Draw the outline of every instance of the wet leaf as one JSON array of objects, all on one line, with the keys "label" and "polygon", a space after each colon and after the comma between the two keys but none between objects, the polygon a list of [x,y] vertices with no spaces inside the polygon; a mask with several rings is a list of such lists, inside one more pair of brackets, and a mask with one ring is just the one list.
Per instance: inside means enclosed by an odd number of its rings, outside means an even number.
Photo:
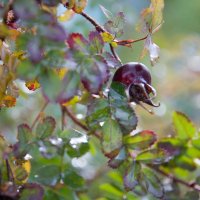
[{"label": "wet leaf", "polygon": [[20,16],[18,17],[24,20],[30,20],[37,17],[39,10],[39,8],[36,2],[34,1],[18,0],[16,0],[14,4],[14,10],[17,14],[17,16]]},{"label": "wet leaf", "polygon": [[89,151],[89,144],[87,143],[79,143],[81,144],[76,144],[76,147],[72,147],[70,144],[67,148],[67,154],[71,157],[80,157],[82,156]]},{"label": "wet leaf", "polygon": [[122,147],[117,155],[113,158],[112,158],[108,161],[108,165],[113,168],[118,168],[123,162],[124,161],[126,160],[127,156],[126,149],[123,147]]},{"label": "wet leaf", "polygon": [[90,32],[89,36],[90,46],[90,50],[92,54],[98,54],[102,53],[102,51],[104,43],[102,38],[100,34],[96,31],[91,31],[93,32]]},{"label": "wet leaf", "polygon": [[57,184],[60,178],[60,167],[56,165],[46,165],[42,166],[38,168],[33,171],[34,175],[33,180],[34,181],[41,184],[48,185],[52,186]]},{"label": "wet leaf", "polygon": [[57,96],[56,101],[56,102],[61,103],[65,103],[72,99],[77,93],[78,92],[78,88],[80,83],[80,77],[78,73],[74,71],[68,71],[64,78],[63,77],[62,84],[60,94]]},{"label": "wet leaf", "polygon": [[70,48],[72,49],[76,49],[81,50],[85,52],[86,50],[84,49],[87,49],[88,41],[79,33],[73,33],[69,35],[67,39],[67,42]]},{"label": "wet leaf", "polygon": [[110,110],[109,105],[107,100],[102,98],[103,99],[94,99],[90,104],[88,107],[87,118],[87,123],[89,127],[93,130],[97,130],[95,129],[100,128],[100,123],[104,123],[110,116]]},{"label": "wet leaf", "polygon": [[53,133],[55,129],[56,123],[54,118],[49,116],[47,117],[45,117],[42,121],[41,120],[38,124],[35,131],[38,137],[38,138],[43,139],[50,137]]},{"label": "wet leaf", "polygon": [[124,177],[124,185],[126,190],[129,191],[134,189],[137,184],[138,186],[140,177],[141,169],[141,165],[137,162],[134,161],[129,167],[126,171]]},{"label": "wet leaf", "polygon": [[156,142],[157,138],[156,134],[152,131],[148,130],[144,130],[144,131],[139,132],[133,135],[128,135],[123,138],[123,143],[128,146],[128,147],[132,149],[136,149],[138,150],[147,148],[154,144]]},{"label": "wet leaf", "polygon": [[118,121],[116,121],[112,119],[108,119],[104,124],[102,128],[102,145],[104,153],[109,156],[109,154],[116,150],[120,148],[122,144],[122,133],[120,128],[117,122]]},{"label": "wet leaf", "polygon": [[72,188],[78,188],[83,187],[84,183],[84,179],[74,171],[73,171],[69,169],[70,170],[66,170],[63,178],[64,183],[68,186]]},{"label": "wet leaf", "polygon": [[43,200],[44,190],[39,184],[32,183],[26,183],[28,184],[24,184],[23,187],[23,188],[20,195],[20,200]]},{"label": "wet leaf", "polygon": [[127,97],[125,91],[125,86],[117,82],[112,82],[111,87],[109,93],[109,100],[111,108],[111,112],[113,116],[118,122],[120,126],[123,133],[124,134],[128,134],[137,127],[137,118],[133,109],[129,106]]},{"label": "wet leaf", "polygon": [[187,192],[181,200],[191,200],[194,199],[192,200],[199,199],[200,195],[199,197],[199,192],[195,191],[191,191]]},{"label": "wet leaf", "polygon": [[103,57],[99,55],[96,56],[92,58],[86,57],[85,57],[81,64],[81,70],[80,74],[81,76],[81,80],[85,89],[91,93],[96,94],[98,94],[102,87],[105,82],[108,81],[109,73],[107,64]]},{"label": "wet leaf", "polygon": [[196,149],[200,150],[200,138],[197,138],[196,140],[196,138],[192,140],[192,143],[193,147],[198,148]]},{"label": "wet leaf", "polygon": [[116,199],[122,199],[123,195],[123,193],[120,189],[113,185],[109,183],[105,183],[100,185],[100,190],[104,191],[102,192],[105,193],[105,196]]},{"label": "wet leaf", "polygon": [[120,64],[119,60],[116,59],[111,53],[107,52],[105,52],[105,56],[104,57],[109,67],[114,68],[119,67],[117,66],[121,66],[121,62]]},{"label": "wet leaf", "polygon": [[160,181],[153,171],[147,168],[143,168],[142,172],[144,175],[144,179],[146,183],[148,192],[149,192],[154,196],[158,198],[159,198],[163,197],[164,193],[164,189]]},{"label": "wet leaf", "polygon": [[159,164],[164,163],[170,160],[171,158],[172,157],[168,155],[164,150],[160,149],[149,149],[151,150],[147,150],[142,152],[137,155],[136,160],[144,163],[153,164]]},{"label": "wet leaf", "polygon": [[73,190],[67,187],[63,184],[56,184],[58,185],[52,188],[46,189],[45,190],[44,200],[52,200],[50,199],[58,200],[62,200],[66,199],[66,197],[70,199],[74,199],[74,195],[75,197]]},{"label": "wet leaf", "polygon": [[179,167],[183,169],[185,169],[189,171],[194,171],[196,169],[196,165],[192,158],[189,157],[184,155],[179,155],[181,156],[176,157],[175,162],[177,167]]},{"label": "wet leaf", "polygon": [[64,42],[67,38],[66,32],[65,31],[63,27],[59,24],[52,24],[54,25],[42,26],[41,26],[39,30],[41,35],[46,38],[53,41],[58,42]]},{"label": "wet leaf", "polygon": [[33,135],[30,127],[26,124],[22,124],[18,126],[18,129],[17,138],[20,143],[20,144],[25,145],[31,141],[33,137]]},{"label": "wet leaf", "polygon": [[196,131],[196,127],[194,125],[187,116],[186,117],[183,113],[179,112],[174,112],[173,115],[173,123],[176,133],[179,138],[183,140],[187,140],[191,138],[195,135]]}]

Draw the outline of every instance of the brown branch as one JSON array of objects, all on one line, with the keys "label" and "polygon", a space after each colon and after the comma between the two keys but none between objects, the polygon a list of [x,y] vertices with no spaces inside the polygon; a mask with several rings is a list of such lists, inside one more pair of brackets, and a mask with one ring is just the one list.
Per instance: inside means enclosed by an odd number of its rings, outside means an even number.
[{"label": "brown branch", "polygon": [[110,46],[110,49],[112,53],[116,60],[118,60],[122,66],[122,61],[121,60],[115,51],[112,45],[113,44],[108,45]]},{"label": "brown branch", "polygon": [[13,176],[12,170],[9,163],[8,159],[5,160],[6,164],[7,173],[8,181],[12,181],[10,182],[15,183],[14,178],[14,174]]},{"label": "brown branch", "polygon": [[148,36],[149,35],[147,35],[143,37],[138,39],[132,40],[133,39],[123,40],[118,40],[114,41],[119,45],[126,46],[131,46],[131,44],[141,41],[145,40]]},{"label": "brown branch", "polygon": [[[106,32],[106,30],[100,25],[91,17],[85,13],[83,12],[79,15],[81,15],[91,23],[95,28],[98,32]],[[117,60],[122,64],[121,60],[115,51],[112,45],[113,44],[109,44],[110,49],[115,59]]]},{"label": "brown branch", "polygon": [[200,192],[200,185],[198,185],[198,184],[194,182],[190,183],[178,178],[171,174],[169,174],[162,170],[156,167],[156,168],[151,165],[146,165],[155,171],[168,178],[169,178],[175,182],[183,185],[187,187],[195,190],[199,192]]},{"label": "brown branch", "polygon": [[88,126],[86,126],[79,121],[67,108],[68,107],[63,107],[64,112],[72,119],[72,121],[84,130],[86,131],[90,130],[86,127]]},{"label": "brown branch", "polygon": [[[88,127],[86,126],[77,119],[74,115],[74,114],[69,111],[67,107],[63,107],[65,113],[70,117],[73,122],[84,130],[87,131],[89,131]],[[101,135],[96,132],[93,132],[93,135],[97,137],[99,139],[101,139]]]},{"label": "brown branch", "polygon": [[63,132],[65,125],[65,111],[64,106],[60,105],[61,113],[61,129]]},{"label": "brown branch", "polygon": [[100,25],[91,17],[84,12],[80,13],[80,15],[81,15],[86,19],[95,27],[98,32],[106,32],[106,30]]},{"label": "brown branch", "polygon": [[47,106],[49,102],[47,101],[46,101],[37,115],[33,122],[31,126],[31,130],[32,130],[37,122],[40,118],[41,114],[45,109]]}]

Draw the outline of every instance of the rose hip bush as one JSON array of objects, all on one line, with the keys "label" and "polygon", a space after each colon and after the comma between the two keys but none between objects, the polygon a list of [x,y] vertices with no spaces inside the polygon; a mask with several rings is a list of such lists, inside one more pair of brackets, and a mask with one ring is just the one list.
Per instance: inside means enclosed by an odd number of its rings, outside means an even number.
[{"label": "rose hip bush", "polygon": [[[163,137],[151,130],[141,130],[137,129],[138,119],[134,110],[134,106],[141,106],[151,114],[154,113],[146,107],[158,107],[159,103],[152,102],[156,97],[156,90],[152,85],[152,78],[148,67],[141,63],[144,56],[148,53],[151,65],[155,65],[159,57],[159,46],[153,42],[152,35],[160,29],[163,22],[162,14],[164,6],[164,0],[151,0],[150,6],[143,10],[140,16],[139,32],[142,38],[134,39],[121,39],[125,30],[126,17],[124,13],[120,11],[112,13],[101,5],[101,15],[106,17],[106,24],[100,24],[84,11],[88,4],[87,0],[0,0],[0,111],[10,109],[15,106],[22,92],[16,83],[20,80],[30,91],[36,91],[42,95],[44,104],[41,108],[34,107],[38,112],[34,120],[28,123],[24,122],[16,127],[17,134],[16,143],[10,143],[0,134],[0,199],[38,200],[42,199],[99,200],[116,200],[126,199],[130,200],[149,199],[198,199],[200,190],[196,159],[200,157],[200,140],[197,127],[182,112],[173,112],[174,135]],[[140,60],[132,60],[124,65],[115,51],[122,46],[131,49],[133,43],[144,41],[144,47],[141,53]],[[87,36],[80,32],[71,32],[69,27],[64,27],[60,22],[71,20],[76,15],[81,15],[86,22],[92,25]],[[54,112],[47,116],[44,109],[51,105],[57,105],[61,116],[58,119]],[[60,16],[58,12],[61,7],[65,10]],[[149,120],[155,116],[149,115]]]}]

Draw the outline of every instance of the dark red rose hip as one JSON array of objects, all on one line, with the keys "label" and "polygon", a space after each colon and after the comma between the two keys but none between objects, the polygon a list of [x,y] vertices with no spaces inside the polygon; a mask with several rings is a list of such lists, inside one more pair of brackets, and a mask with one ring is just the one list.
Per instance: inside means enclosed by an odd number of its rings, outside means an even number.
[{"label": "dark red rose hip", "polygon": [[[156,95],[156,91],[151,85],[151,76],[150,72],[146,66],[144,64],[135,62],[130,62],[118,68],[114,75],[113,80],[113,81],[122,83],[126,86],[126,90],[129,100],[138,104],[140,104],[141,101],[152,106],[157,107],[160,105],[155,105],[152,101],[152,100]],[[150,95],[152,92],[153,96],[151,98]]]}]

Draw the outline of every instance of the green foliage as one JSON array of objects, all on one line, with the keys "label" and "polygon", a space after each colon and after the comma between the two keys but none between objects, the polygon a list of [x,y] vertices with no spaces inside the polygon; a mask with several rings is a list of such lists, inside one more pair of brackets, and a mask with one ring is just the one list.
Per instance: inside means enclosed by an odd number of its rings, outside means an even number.
[{"label": "green foliage", "polygon": [[[159,56],[159,48],[152,40],[152,35],[159,30],[163,22],[163,16],[164,0],[151,0],[151,4],[141,14],[140,32],[145,32],[146,36],[138,40],[129,39],[125,40],[119,40],[125,31],[126,18],[124,13],[118,10],[115,15],[101,5],[100,7],[107,19],[103,27],[83,11],[87,5],[87,0],[55,0],[17,0],[15,1],[0,1],[0,109],[9,109],[19,103],[18,99],[23,98],[31,102],[31,97],[43,99],[44,105],[34,120],[31,112],[27,109],[27,119],[22,117],[22,124],[18,125],[16,138],[12,144],[0,135],[0,199],[41,200],[57,199],[88,200],[92,199],[103,200],[137,200],[145,197],[149,199],[176,199],[179,194],[181,199],[198,199],[198,195],[200,180],[199,176],[195,178],[198,173],[198,166],[200,154],[200,139],[198,129],[186,115],[180,112],[173,112],[173,119],[174,133],[169,137],[162,137],[151,130],[142,130],[135,112],[135,109],[130,97],[132,90],[142,98],[146,98],[146,102],[150,102],[155,97],[156,93],[151,85],[151,74],[147,84],[143,84],[147,81],[134,76],[134,81],[127,86],[122,83],[112,81],[113,74],[122,63],[115,50],[119,45],[127,47],[138,41],[145,40],[141,59],[148,50],[152,65],[156,62]],[[79,15],[92,24],[96,30],[91,30],[86,34],[73,32],[70,28],[70,23],[64,26],[59,22],[60,18],[70,20],[73,15]],[[27,95],[19,84],[24,83],[33,93]],[[47,115],[44,110],[48,106],[57,107],[54,111]],[[181,191],[179,184],[187,186],[187,190]],[[29,103],[33,110],[38,110],[36,105]],[[139,97],[137,104],[144,107]],[[167,182],[161,174],[172,180]],[[60,17],[59,11],[63,8],[64,12]],[[154,97],[149,97],[149,93],[153,93]],[[196,183],[189,184],[194,179]]]}]

